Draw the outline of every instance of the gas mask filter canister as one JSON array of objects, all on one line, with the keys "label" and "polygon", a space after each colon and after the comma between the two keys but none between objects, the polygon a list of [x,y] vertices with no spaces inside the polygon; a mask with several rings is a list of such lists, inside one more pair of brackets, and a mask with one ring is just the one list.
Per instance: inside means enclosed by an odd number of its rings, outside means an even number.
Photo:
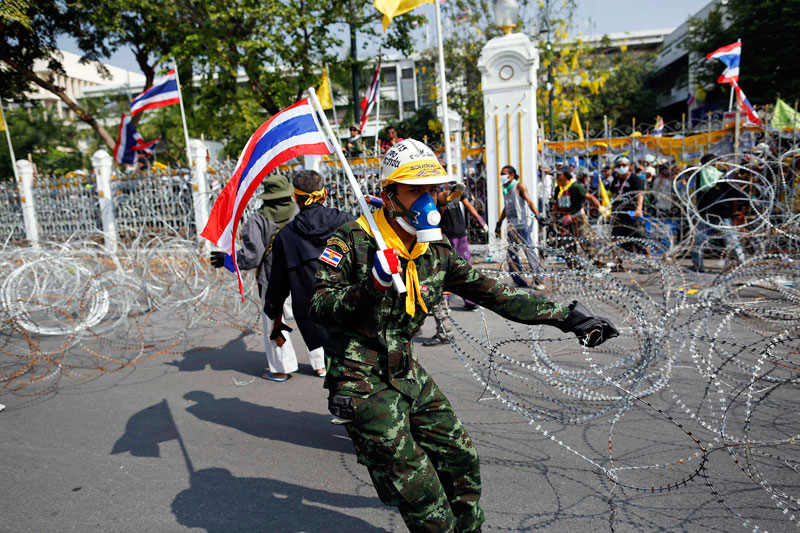
[{"label": "gas mask filter canister", "polygon": [[441,240],[442,236],[441,230],[438,226],[441,221],[441,216],[436,206],[433,196],[426,192],[419,197],[412,205],[408,211],[413,215],[412,219],[408,220],[404,217],[396,218],[401,227],[410,234],[415,235],[418,242],[428,242]]}]

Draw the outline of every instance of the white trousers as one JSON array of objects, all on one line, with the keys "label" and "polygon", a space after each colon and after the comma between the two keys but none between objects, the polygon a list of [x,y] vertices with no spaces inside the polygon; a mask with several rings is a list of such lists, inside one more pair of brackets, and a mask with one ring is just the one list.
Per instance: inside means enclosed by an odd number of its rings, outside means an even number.
[{"label": "white trousers", "polygon": [[[261,302],[261,306],[260,310],[264,335],[265,349],[268,366],[271,373],[290,373],[295,372],[298,368],[298,364],[296,354],[291,339],[287,333],[284,333],[286,340],[282,347],[278,347],[274,340],[270,340],[273,324],[273,320],[268,317],[264,312],[264,304],[267,287],[262,285]],[[283,311],[283,320],[285,321],[292,317],[291,306],[291,299],[290,297],[284,302]]]},{"label": "white trousers", "polygon": [[[291,373],[298,370],[298,363],[296,353],[289,335],[285,332],[286,341],[282,347],[278,347],[274,341],[269,339],[273,325],[273,320],[266,315],[263,310],[266,293],[266,287],[262,287],[261,300],[262,304],[260,310],[264,334],[265,350],[270,373]],[[320,347],[309,352],[309,360],[313,369],[317,370],[325,368],[324,348]],[[293,318],[293,314],[291,306],[291,295],[284,301],[282,319],[285,324]]]}]

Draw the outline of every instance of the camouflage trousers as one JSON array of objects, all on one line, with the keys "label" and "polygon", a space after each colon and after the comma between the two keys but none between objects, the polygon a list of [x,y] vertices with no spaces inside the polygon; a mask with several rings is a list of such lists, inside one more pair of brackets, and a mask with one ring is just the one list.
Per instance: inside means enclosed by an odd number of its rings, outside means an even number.
[{"label": "camouflage trousers", "polygon": [[457,417],[447,399],[424,369],[419,368],[419,394],[413,399],[393,389],[383,390],[365,399],[354,399],[355,411],[354,421],[346,426],[355,447],[359,462],[367,466],[377,493],[384,505],[397,506],[410,532],[465,532],[478,529],[484,520],[484,513],[478,503],[481,491],[479,464],[477,453],[463,425]]}]

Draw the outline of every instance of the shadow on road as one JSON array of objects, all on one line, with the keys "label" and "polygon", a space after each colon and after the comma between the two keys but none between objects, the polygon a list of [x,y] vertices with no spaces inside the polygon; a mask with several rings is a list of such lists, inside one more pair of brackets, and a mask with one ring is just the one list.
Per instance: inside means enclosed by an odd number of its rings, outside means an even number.
[{"label": "shadow on road", "polygon": [[190,473],[190,487],[177,495],[171,505],[172,511],[179,523],[185,526],[201,528],[210,533],[224,533],[239,531],[295,532],[299,531],[354,532],[385,531],[357,518],[327,508],[368,508],[376,506],[377,498],[348,495],[306,487],[286,482],[264,478],[234,477],[228,470],[220,468],[208,468]]},{"label": "shadow on road", "polygon": [[[330,424],[331,415],[303,411],[294,412],[244,401],[237,398],[215,398],[212,394],[202,391],[191,391],[183,397],[196,403],[187,408],[188,412],[201,420],[229,427],[259,438],[290,443],[294,445],[343,453],[353,453],[353,447],[342,428]],[[136,457],[160,457],[159,443],[178,439],[177,429],[166,401],[162,401],[132,415],[126,425],[125,433],[114,443],[111,454],[129,452]]]},{"label": "shadow on road", "polygon": [[244,337],[252,333],[248,331],[243,333],[220,348],[194,348],[185,352],[182,359],[175,360],[165,363],[171,366],[177,367],[179,371],[188,372],[203,371],[207,366],[216,371],[232,370],[259,377],[263,372],[266,365],[266,357],[263,350],[259,351],[249,349],[244,341]]},{"label": "shadow on road", "polygon": [[305,411],[295,412],[269,406],[265,406],[245,401],[238,398],[216,398],[206,391],[192,391],[184,395],[185,399],[196,402],[186,410],[199,419],[233,428],[256,437],[286,442],[300,446],[346,453],[353,453],[353,448],[349,438],[342,438],[345,434],[343,429],[330,423],[331,415],[315,413]]}]

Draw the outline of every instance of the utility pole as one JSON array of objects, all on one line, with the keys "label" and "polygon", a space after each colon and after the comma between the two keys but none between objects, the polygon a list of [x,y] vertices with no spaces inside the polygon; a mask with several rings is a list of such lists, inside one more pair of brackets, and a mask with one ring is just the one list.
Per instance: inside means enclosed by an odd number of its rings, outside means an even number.
[{"label": "utility pole", "polygon": [[351,0],[350,5],[351,20],[350,25],[350,43],[351,65],[352,94],[353,116],[354,123],[359,124],[361,119],[360,110],[360,104],[358,96],[359,82],[359,71],[357,59],[356,24],[357,15],[355,3]]}]

